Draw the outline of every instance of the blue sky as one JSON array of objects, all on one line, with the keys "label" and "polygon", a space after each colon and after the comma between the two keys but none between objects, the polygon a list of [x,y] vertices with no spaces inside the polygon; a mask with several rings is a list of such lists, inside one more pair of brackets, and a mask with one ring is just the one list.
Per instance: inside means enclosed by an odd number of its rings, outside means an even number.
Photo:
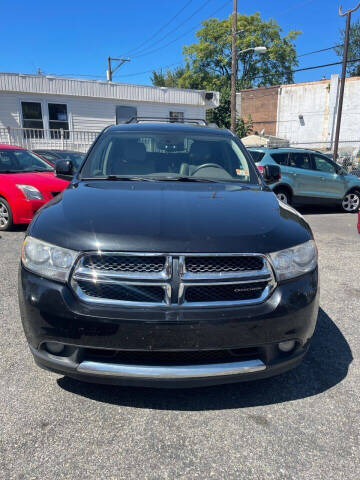
[{"label": "blue sky", "polygon": [[[231,13],[232,1],[218,0],[183,0],[108,0],[104,1],[64,0],[60,2],[51,2],[43,0],[24,1],[10,0],[0,0],[1,31],[2,45],[0,59],[0,71],[28,73],[35,73],[38,67],[48,74],[83,76],[90,75],[94,78],[105,79],[106,61],[108,55],[114,56],[129,55],[132,60],[118,71],[113,80],[130,83],[150,84],[150,70],[174,64],[182,61],[181,46],[192,43],[195,39],[194,32],[201,21],[211,16],[223,19]],[[297,41],[297,50],[299,55],[315,50],[329,47],[339,42],[339,30],[345,23],[337,14],[339,2],[335,0],[254,0],[250,2],[239,1],[239,13],[251,14],[257,10],[264,19],[275,18],[286,33],[291,29],[303,31]],[[299,68],[339,61],[333,51],[300,57]],[[340,72],[340,65],[323,69],[298,73],[294,76],[296,82],[315,80]],[[354,6],[357,0],[342,0],[344,10]],[[173,22],[167,23],[182,7],[186,7]],[[353,19],[359,18],[360,10],[353,15]],[[161,32],[154,36],[161,27]]]}]

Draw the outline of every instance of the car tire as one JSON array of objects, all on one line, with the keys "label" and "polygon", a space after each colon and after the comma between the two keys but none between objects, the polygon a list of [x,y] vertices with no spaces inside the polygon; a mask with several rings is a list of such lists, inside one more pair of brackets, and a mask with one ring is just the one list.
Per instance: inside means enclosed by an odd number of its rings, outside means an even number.
[{"label": "car tire", "polygon": [[11,209],[8,203],[5,199],[0,197],[0,231],[5,231],[11,229],[12,225],[13,225],[13,221]]},{"label": "car tire", "polygon": [[342,200],[342,208],[345,212],[350,213],[355,213],[359,211],[360,205],[360,191],[354,191],[350,192],[346,194]]},{"label": "car tire", "polygon": [[274,191],[274,192],[278,199],[284,203],[290,205],[291,205],[291,196],[288,190],[284,188],[279,188]]}]

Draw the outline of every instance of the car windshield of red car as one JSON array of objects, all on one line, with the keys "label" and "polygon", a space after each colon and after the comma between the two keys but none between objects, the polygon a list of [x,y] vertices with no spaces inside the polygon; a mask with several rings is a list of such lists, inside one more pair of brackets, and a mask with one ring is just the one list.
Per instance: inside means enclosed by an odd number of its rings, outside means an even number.
[{"label": "car windshield of red car", "polygon": [[42,172],[53,171],[53,169],[48,163],[41,159],[37,156],[26,150],[20,150],[0,149],[0,173],[12,173],[35,172]]}]

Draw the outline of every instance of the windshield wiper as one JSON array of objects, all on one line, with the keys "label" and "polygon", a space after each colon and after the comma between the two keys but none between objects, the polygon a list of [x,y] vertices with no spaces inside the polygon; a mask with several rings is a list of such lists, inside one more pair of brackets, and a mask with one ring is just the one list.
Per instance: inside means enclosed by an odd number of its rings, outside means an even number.
[{"label": "windshield wiper", "polygon": [[84,177],[80,179],[84,181],[93,180],[105,180],[128,181],[150,181],[154,182],[159,181],[170,181],[191,182],[214,183],[220,183],[216,180],[193,177],[182,176],[172,177],[165,177],[133,176],[130,177],[118,175],[109,175],[102,177]]},{"label": "windshield wiper", "polygon": [[118,175],[107,175],[109,176],[89,177],[83,177],[79,180],[87,181],[92,180],[107,180],[126,181],[152,181],[157,180],[149,177],[133,176],[130,177]]},{"label": "windshield wiper", "polygon": [[176,176],[178,177],[160,177],[154,178],[154,180],[159,181],[170,181],[189,182],[193,182],[212,183],[219,183],[219,181],[218,180],[208,179],[196,177],[180,176]]},{"label": "windshield wiper", "polygon": [[7,173],[23,173],[22,171],[8,170],[0,170],[0,174]]}]

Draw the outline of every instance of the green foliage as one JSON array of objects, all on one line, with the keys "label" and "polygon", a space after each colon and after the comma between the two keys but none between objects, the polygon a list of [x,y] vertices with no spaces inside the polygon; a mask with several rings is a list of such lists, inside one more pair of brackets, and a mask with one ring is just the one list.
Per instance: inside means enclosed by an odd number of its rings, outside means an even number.
[{"label": "green foliage", "polygon": [[245,120],[242,118],[238,118],[236,122],[235,131],[236,135],[240,138],[246,137],[246,136],[250,135],[253,131],[253,124],[250,114],[247,120]]},{"label": "green foliage", "polygon": [[[174,70],[153,72],[152,79],[153,84],[159,86],[213,90],[220,91],[220,106],[210,114],[209,120],[215,122],[220,126],[228,128],[230,124],[231,40],[231,21],[231,15],[228,19],[222,20],[211,18],[202,22],[202,28],[196,32],[197,42],[182,48],[185,59],[185,66]],[[237,29],[240,33],[237,38],[237,51],[259,46],[266,46],[268,50],[266,54],[260,55],[253,52],[238,53],[238,69],[237,90],[247,88],[293,82],[292,69],[298,64],[294,41],[301,32],[291,31],[283,37],[281,28],[275,20],[263,21],[258,13],[251,15],[238,15]],[[247,129],[245,121],[240,129]]]},{"label": "green foliage", "polygon": [[[350,29],[350,36],[348,54],[348,60],[360,58],[360,20],[356,20],[352,25]],[[347,63],[347,76],[360,76],[360,62],[356,62],[352,63]],[[334,49],[337,55],[341,58],[343,57],[343,45],[339,46]],[[345,29],[340,30],[341,40],[342,45],[345,39]]]},{"label": "green foliage", "polygon": [[[212,109],[207,112],[207,121],[210,123],[215,123],[221,128],[230,128],[230,87],[224,87],[220,92],[220,98],[219,107],[215,109]],[[243,118],[238,118],[236,122],[235,133],[241,138],[246,136],[250,134],[253,130],[253,123],[250,115],[246,122]]]}]

